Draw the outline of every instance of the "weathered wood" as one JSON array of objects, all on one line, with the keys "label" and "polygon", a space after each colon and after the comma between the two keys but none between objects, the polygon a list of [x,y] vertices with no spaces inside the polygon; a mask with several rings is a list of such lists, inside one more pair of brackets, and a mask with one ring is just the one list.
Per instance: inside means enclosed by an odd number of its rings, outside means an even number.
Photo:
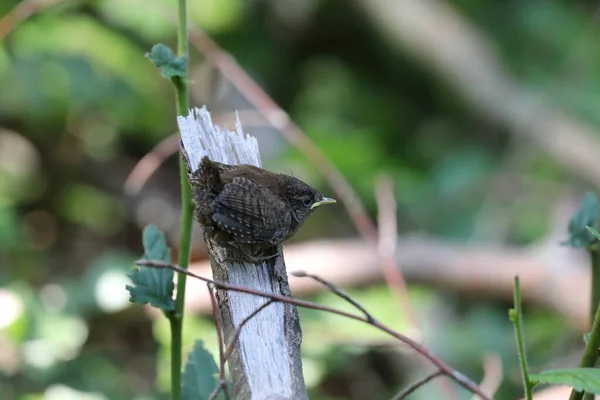
[{"label": "weathered wood", "polygon": [[[288,304],[273,303],[261,311],[244,325],[231,357],[228,361],[236,399],[243,400],[308,399],[302,373],[300,347],[302,334],[296,307]],[[196,171],[202,157],[206,155],[212,160],[230,164],[252,164],[261,167],[258,144],[255,138],[244,134],[238,117],[236,133],[214,126],[208,111],[204,108],[191,110],[188,117],[177,117],[181,135],[181,145],[191,171]],[[235,255],[212,241],[208,235],[204,236],[209,251],[212,271],[215,279],[263,291],[291,295],[281,245],[278,250],[278,256],[260,264],[227,260]],[[224,336],[227,343],[242,320],[266,302],[266,299],[248,294],[218,290],[217,297],[223,321]]]}]

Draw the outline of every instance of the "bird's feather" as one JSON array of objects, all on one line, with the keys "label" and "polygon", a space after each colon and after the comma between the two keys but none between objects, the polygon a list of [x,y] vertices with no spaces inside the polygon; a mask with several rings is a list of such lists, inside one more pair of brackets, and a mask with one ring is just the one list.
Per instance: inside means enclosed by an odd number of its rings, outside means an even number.
[{"label": "bird's feather", "polygon": [[[279,243],[287,234],[288,228],[291,224],[291,216],[284,203],[271,194],[268,190],[243,177],[235,177],[231,182],[224,185],[222,190],[212,203],[213,214],[212,219],[220,229],[232,235],[235,240],[242,243]],[[269,200],[269,204],[264,203]]]}]

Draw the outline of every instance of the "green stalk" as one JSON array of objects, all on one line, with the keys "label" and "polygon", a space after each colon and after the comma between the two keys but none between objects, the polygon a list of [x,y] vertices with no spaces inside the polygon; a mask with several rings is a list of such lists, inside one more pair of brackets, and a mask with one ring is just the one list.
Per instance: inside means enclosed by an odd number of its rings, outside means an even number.
[{"label": "green stalk", "polygon": [[[590,334],[579,364],[579,368],[587,368],[595,366],[598,356],[598,350],[600,347],[600,307],[596,307],[594,322],[592,326]],[[582,400],[584,393],[573,390],[569,398],[571,400]]]},{"label": "green stalk", "polygon": [[[176,309],[169,317],[171,332],[171,400],[181,400],[182,343],[182,328],[184,312],[184,305],[186,282],[186,274],[179,274],[177,281]],[[189,262],[191,242],[192,220],[193,213],[187,171],[184,158],[180,154],[180,175],[182,210],[178,263],[183,268],[187,268]],[[178,36],[177,57],[188,55],[187,5],[185,0],[178,0]],[[175,87],[177,102],[177,115],[188,115],[188,93],[187,82],[182,77],[173,77],[172,81]],[[186,64],[186,77],[188,68]]]},{"label": "green stalk", "polygon": [[523,329],[521,300],[519,276],[515,276],[514,299],[514,308],[510,310],[509,315],[514,327],[521,372],[524,386],[526,399],[531,400],[533,399],[533,391],[534,383],[530,380],[524,340]]},{"label": "green stalk", "polygon": [[[583,368],[588,367],[594,367],[598,359],[598,350],[600,346],[600,256],[600,251],[598,251],[596,243],[589,247],[589,251],[591,259],[592,272],[590,314],[590,320],[591,330],[590,335],[582,356],[579,366]],[[581,392],[571,391],[570,400],[582,400],[580,399],[591,400],[594,398],[594,394]]]}]

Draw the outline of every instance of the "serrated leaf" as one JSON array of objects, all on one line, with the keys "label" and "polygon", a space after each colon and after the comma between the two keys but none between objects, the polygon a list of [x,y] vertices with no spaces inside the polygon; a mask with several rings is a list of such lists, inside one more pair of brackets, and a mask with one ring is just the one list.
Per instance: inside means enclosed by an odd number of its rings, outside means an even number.
[{"label": "serrated leaf", "polygon": [[593,193],[587,193],[583,199],[581,207],[575,212],[570,221],[568,227],[570,236],[569,239],[562,243],[563,244],[578,248],[583,247],[588,247],[594,244],[599,240],[590,228],[597,226],[600,212],[600,205],[597,196]]},{"label": "serrated leaf", "polygon": [[149,225],[144,228],[142,239],[144,248],[144,257],[145,259],[162,261],[166,263],[171,263],[172,261],[171,251],[167,244],[165,234],[154,225]]},{"label": "serrated leaf", "polygon": [[573,368],[575,369],[552,370],[530,375],[530,380],[536,383],[546,383],[558,385],[564,385],[572,387],[577,391],[583,391],[595,394],[600,394],[600,369],[594,368]]},{"label": "serrated leaf", "polygon": [[[173,281],[174,273],[171,269],[161,268],[161,269],[141,266],[139,269],[134,270],[129,276],[134,285],[127,285],[126,288],[130,293],[130,302],[142,304],[150,303],[153,306],[166,312],[175,310],[175,303],[173,299],[174,284]],[[162,261],[168,263],[172,263],[171,252],[167,244],[165,236],[163,232],[153,225],[145,226],[143,233],[144,259]]]},{"label": "serrated leaf", "polygon": [[152,47],[150,52],[145,55],[160,71],[161,75],[166,78],[169,79],[173,77],[178,77],[185,78],[186,74],[187,56],[176,57],[172,50],[167,46],[163,44],[157,44]]},{"label": "serrated leaf", "polygon": [[[197,339],[191,352],[189,353],[182,379],[182,400],[207,400],[218,385],[218,376],[219,370],[212,355],[206,349],[202,341]],[[217,399],[224,398],[223,393],[220,393]]]}]

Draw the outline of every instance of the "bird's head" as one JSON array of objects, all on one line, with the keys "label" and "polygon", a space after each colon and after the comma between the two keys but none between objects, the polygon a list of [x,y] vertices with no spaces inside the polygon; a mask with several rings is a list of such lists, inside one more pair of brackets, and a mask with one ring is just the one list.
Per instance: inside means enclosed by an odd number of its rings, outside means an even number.
[{"label": "bird's head", "polygon": [[336,203],[336,200],[324,196],[314,188],[294,177],[290,177],[286,179],[286,196],[291,205],[293,215],[296,221],[300,224],[306,219],[315,208],[321,205],[326,204]]}]

